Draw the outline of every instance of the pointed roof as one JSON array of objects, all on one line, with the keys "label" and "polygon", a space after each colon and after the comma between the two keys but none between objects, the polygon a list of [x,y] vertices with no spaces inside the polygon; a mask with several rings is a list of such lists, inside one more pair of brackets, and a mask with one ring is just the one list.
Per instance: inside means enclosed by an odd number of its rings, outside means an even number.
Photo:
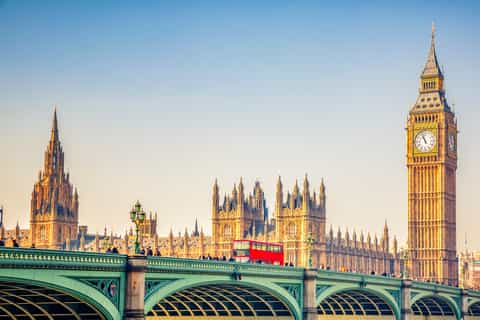
[{"label": "pointed roof", "polygon": [[198,237],[199,235],[198,221],[197,217],[195,220],[195,224],[194,229],[193,236]]},{"label": "pointed roof", "polygon": [[320,195],[324,195],[325,193],[325,189],[324,178],[322,178],[321,181],[320,187],[319,189]]},{"label": "pointed roof", "polygon": [[304,190],[302,191],[306,191],[305,192],[309,190],[309,184],[308,177],[307,173],[305,173],[303,185]]},{"label": "pointed roof", "polygon": [[431,45],[425,66],[422,72],[422,79],[423,77],[427,77],[438,76],[443,77],[443,75],[439,66],[438,60],[436,55],[435,44],[435,27],[433,22],[432,24]]},{"label": "pointed roof", "polygon": [[59,139],[58,127],[57,114],[56,106],[55,105],[54,112],[53,121],[52,125],[51,134],[51,141],[54,142],[58,141]]}]

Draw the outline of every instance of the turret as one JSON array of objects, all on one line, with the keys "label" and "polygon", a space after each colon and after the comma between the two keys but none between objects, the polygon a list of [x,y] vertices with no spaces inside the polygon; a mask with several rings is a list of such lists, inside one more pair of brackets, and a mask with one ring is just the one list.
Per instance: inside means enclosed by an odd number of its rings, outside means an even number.
[{"label": "turret", "polygon": [[324,179],[322,178],[319,190],[319,205],[322,211],[322,214],[325,215],[326,199],[326,192],[324,183]]},{"label": "turret", "polygon": [[4,240],[5,238],[5,228],[3,220],[4,218],[3,213],[4,215],[4,209],[2,205],[0,208],[0,240]]},{"label": "turret", "polygon": [[169,245],[168,251],[168,255],[172,257],[174,256],[174,239],[173,230],[171,227],[170,231],[169,236],[168,246]]},{"label": "turret", "polygon": [[306,212],[309,208],[310,204],[310,198],[309,183],[308,178],[306,173],[305,175],[303,184],[302,201],[302,207]]},{"label": "turret", "polygon": [[85,251],[85,236],[83,232],[81,232],[80,237],[79,250],[81,251]]},{"label": "turret", "polygon": [[382,247],[383,251],[388,252],[390,251],[389,244],[389,230],[388,228],[387,221],[385,221],[384,230],[383,229]]},{"label": "turret", "polygon": [[216,217],[217,213],[218,215],[219,207],[219,187],[218,189],[217,179],[215,179],[214,186],[213,185],[212,203],[212,217]]},{"label": "turret", "polygon": [[256,180],[254,190],[255,206],[256,208],[261,209],[263,208],[263,191],[260,185],[260,182]]},{"label": "turret", "polygon": [[200,256],[204,256],[205,254],[205,240],[204,235],[203,228],[202,226],[199,236],[199,254]]},{"label": "turret", "polygon": [[245,197],[244,190],[243,179],[241,176],[238,188],[238,197],[237,202],[240,209],[240,212],[243,216],[244,209],[244,205]]},{"label": "turret", "polygon": [[357,236],[356,231],[354,228],[352,237],[353,243],[353,247],[356,248],[358,247]]},{"label": "turret", "polygon": [[183,242],[184,248],[183,246],[184,252],[184,257],[188,258],[189,256],[189,240],[188,231],[186,227],[185,229]]},{"label": "turret", "polygon": [[337,245],[340,246],[341,246],[342,242],[342,236],[341,231],[339,226],[337,233]]},{"label": "turret", "polygon": [[78,190],[75,186],[73,201],[73,205],[74,215],[77,216],[78,216],[79,200]]},{"label": "turret", "polygon": [[233,209],[234,207],[235,209],[235,204],[238,203],[238,193],[237,188],[235,183],[234,185],[231,196],[232,196]]},{"label": "turret", "polygon": [[300,204],[299,203],[299,193],[300,193],[298,184],[298,180],[297,179],[292,193],[292,197],[293,203],[292,208],[298,208]]},{"label": "turret", "polygon": [[198,237],[199,235],[198,223],[198,219],[196,217],[195,221],[194,232],[193,230],[192,236],[194,237]]},{"label": "turret", "polygon": [[95,239],[95,251],[98,252],[100,251],[100,243],[99,236],[98,232],[96,232]]},{"label": "turret", "polygon": [[17,240],[17,243],[19,241],[20,237],[20,228],[18,220],[15,228],[15,240]]},{"label": "turret", "polygon": [[282,207],[283,207],[283,187],[280,176],[278,176],[278,178],[276,188],[276,204],[275,206],[276,214],[274,215],[278,216],[280,215]]}]

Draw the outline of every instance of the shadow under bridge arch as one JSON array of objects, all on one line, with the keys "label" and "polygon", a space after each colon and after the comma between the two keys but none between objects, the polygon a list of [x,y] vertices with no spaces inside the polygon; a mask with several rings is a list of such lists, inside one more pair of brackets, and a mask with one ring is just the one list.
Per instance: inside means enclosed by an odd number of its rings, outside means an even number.
[{"label": "shadow under bridge arch", "polygon": [[433,319],[452,320],[461,319],[459,310],[456,307],[454,301],[443,296],[439,295],[429,295],[427,296],[422,296],[419,298],[413,300],[411,308],[413,315],[413,320],[420,319],[424,320]]},{"label": "shadow under bridge arch", "polygon": [[295,313],[289,305],[281,298],[259,287],[235,283],[220,283],[218,284],[203,284],[181,289],[163,298],[157,303],[153,307],[146,315],[146,319],[150,320],[159,319],[192,319],[192,317],[198,317],[204,319],[224,319],[228,318],[237,319],[248,319],[263,320],[276,319],[283,320],[296,319]]},{"label": "shadow under bridge arch", "polygon": [[330,294],[320,301],[317,307],[318,320],[340,319],[345,320],[349,319],[362,320],[397,320],[398,311],[391,304],[391,302],[375,292],[369,290],[357,289],[347,289]]},{"label": "shadow under bridge arch", "polygon": [[83,320],[101,320],[110,319],[105,316],[94,306],[78,297],[61,290],[30,283],[5,281],[0,280],[0,319],[13,319],[24,320],[28,319],[45,320],[68,320],[72,319]]}]

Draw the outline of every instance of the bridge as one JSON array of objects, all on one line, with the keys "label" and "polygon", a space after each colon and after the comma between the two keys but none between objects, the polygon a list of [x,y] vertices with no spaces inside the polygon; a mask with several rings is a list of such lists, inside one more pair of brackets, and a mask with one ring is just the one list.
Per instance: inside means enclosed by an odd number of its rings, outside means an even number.
[{"label": "bridge", "polygon": [[480,319],[480,292],[467,290],[435,284],[388,277],[289,267],[158,257],[130,256],[125,255],[15,248],[0,248],[0,319],[103,319],[107,320],[128,319],[171,319],[186,320],[203,319],[301,320],[326,319],[404,320],[429,319]]}]

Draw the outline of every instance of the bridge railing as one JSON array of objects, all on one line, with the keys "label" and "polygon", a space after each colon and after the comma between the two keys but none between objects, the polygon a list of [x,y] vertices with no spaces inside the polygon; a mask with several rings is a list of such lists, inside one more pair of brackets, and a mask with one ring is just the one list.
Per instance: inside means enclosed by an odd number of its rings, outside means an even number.
[{"label": "bridge railing", "polygon": [[120,271],[126,269],[127,259],[126,255],[83,252],[52,250],[42,249],[13,248],[0,247],[0,267],[7,268],[9,267],[16,268],[65,269],[83,269],[110,270],[114,269]]},{"label": "bridge railing", "polygon": [[222,261],[210,260],[190,259],[166,257],[159,257],[149,256],[147,262],[147,272],[186,272],[218,274],[230,274],[237,272],[246,275],[263,275],[283,277],[297,277],[302,278],[305,270],[301,268],[278,266],[273,265],[241,263]]}]

